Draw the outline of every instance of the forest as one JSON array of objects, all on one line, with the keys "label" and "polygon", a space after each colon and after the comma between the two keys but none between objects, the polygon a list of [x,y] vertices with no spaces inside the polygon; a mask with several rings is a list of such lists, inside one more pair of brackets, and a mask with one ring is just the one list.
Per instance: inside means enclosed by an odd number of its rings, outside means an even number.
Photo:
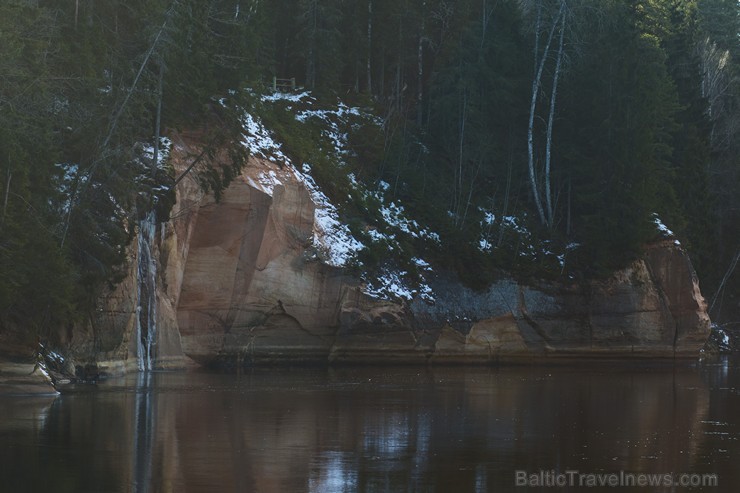
[{"label": "forest", "polygon": [[[667,224],[692,258],[715,322],[737,322],[740,311],[740,141],[740,4],[735,0],[141,0],[4,0],[0,5],[0,327],[22,327],[34,334],[86,320],[101,292],[120,281],[138,220],[153,209],[164,222],[174,199],[172,170],[157,164],[161,138],[172,129],[204,129],[204,151],[194,171],[203,187],[218,195],[238,173],[249,152],[237,148],[243,131],[238,108],[250,107],[282,132],[287,152],[297,158],[317,151],[275,109],[259,104],[259,95],[272,92],[275,79],[286,80],[330,105],[339,100],[368,109],[381,123],[353,126],[347,137],[352,150],[344,169],[327,163],[314,168],[316,181],[341,204],[349,171],[370,188],[381,182],[422,223],[437,231],[442,239],[431,260],[475,287],[484,287],[500,274],[579,280],[603,276],[636,258],[645,243],[656,239],[656,220]],[[519,256],[522,239],[510,225],[514,216],[539,243],[570,253],[567,265],[553,265],[545,258]],[[357,232],[373,213],[365,204],[346,202],[342,208],[343,219]],[[218,166],[211,157],[226,146],[233,152],[231,166]],[[384,252],[366,251],[361,258],[366,267],[378,262]],[[481,223],[489,226],[485,249],[480,247]],[[424,246],[408,241],[408,256]]]}]

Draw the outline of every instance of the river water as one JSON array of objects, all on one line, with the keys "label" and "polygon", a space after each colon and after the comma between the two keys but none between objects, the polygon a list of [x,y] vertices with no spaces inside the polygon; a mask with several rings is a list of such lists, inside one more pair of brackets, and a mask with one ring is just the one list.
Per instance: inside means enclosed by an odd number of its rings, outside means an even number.
[{"label": "river water", "polygon": [[[149,372],[95,385],[72,387],[56,398],[0,397],[0,492],[428,492],[533,491],[700,491],[676,486],[679,481],[719,485],[701,491],[740,491],[740,362],[724,359],[712,363],[683,367],[622,364],[577,367],[261,369],[239,374]],[[621,481],[613,487],[597,486],[599,482]],[[657,477],[661,484],[639,487]],[[559,483],[577,487],[549,487]]]}]

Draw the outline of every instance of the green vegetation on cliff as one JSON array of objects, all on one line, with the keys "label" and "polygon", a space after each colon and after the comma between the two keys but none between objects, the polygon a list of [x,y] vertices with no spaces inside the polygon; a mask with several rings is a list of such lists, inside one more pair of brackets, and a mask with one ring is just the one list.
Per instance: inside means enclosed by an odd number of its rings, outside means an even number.
[{"label": "green vegetation on cliff", "polygon": [[[740,274],[727,271],[740,249],[740,202],[738,44],[740,16],[735,0],[459,0],[455,2],[440,0],[213,0],[95,1],[7,0],[0,5],[0,263],[0,327],[27,327],[30,334],[42,334],[85,317],[102,288],[117,281],[137,219],[154,206],[166,218],[173,177],[165,164],[151,166],[152,143],[169,128],[202,128],[208,147],[195,170],[203,185],[219,194],[243,164],[244,154],[235,151],[233,167],[209,166],[216,147],[240,148],[242,122],[223,98],[256,112],[282,142],[295,165],[311,162],[314,179],[339,207],[354,236],[362,237],[384,203],[404,205],[406,214],[441,237],[438,246],[424,252],[427,259],[457,273],[471,285],[483,286],[504,269],[524,275],[595,276],[626,263],[656,234],[654,213],[670,225],[694,259],[707,294],[716,295],[715,316],[740,293]],[[340,99],[378,117],[343,121],[348,150],[338,168],[316,126],[295,121],[295,108],[280,100],[267,105],[258,96],[272,91],[273,80],[293,79],[328,109]],[[367,266],[388,260],[383,242],[369,242],[359,258]],[[409,260],[428,247],[422,241],[399,236],[397,245]]]}]

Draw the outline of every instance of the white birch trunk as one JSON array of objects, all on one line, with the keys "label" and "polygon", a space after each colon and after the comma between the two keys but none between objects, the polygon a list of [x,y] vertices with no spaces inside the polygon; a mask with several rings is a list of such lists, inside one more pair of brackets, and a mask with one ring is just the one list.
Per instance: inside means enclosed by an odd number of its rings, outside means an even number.
[{"label": "white birch trunk", "polygon": [[530,109],[528,125],[528,168],[530,181],[530,185],[540,221],[543,224],[547,224],[537,181],[534,159],[534,121],[536,110],[537,97],[540,90],[542,75],[556,27],[563,9],[561,4],[561,9],[553,23],[548,36],[541,58],[539,58],[538,48],[539,40],[539,30],[541,23],[540,9],[538,8],[537,20],[535,28],[536,32],[535,50],[534,54],[535,60],[536,72],[532,82],[532,91],[530,103]]},{"label": "white birch trunk", "polygon": [[[552,228],[554,223],[554,217],[552,200],[551,173],[551,158],[552,136],[558,85],[564,51],[564,35],[565,29],[566,17],[563,12],[561,15],[561,26],[556,63],[553,79],[547,127],[546,144],[545,169],[544,173],[545,183],[546,213],[546,219],[548,228]],[[561,12],[563,11],[565,3],[564,0],[561,4]]]}]

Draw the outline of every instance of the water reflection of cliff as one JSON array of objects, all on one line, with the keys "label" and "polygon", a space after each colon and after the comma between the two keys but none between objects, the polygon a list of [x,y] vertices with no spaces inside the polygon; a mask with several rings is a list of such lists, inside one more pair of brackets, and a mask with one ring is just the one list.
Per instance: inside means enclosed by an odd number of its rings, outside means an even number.
[{"label": "water reflection of cliff", "polygon": [[58,479],[52,491],[242,491],[275,492],[298,491],[486,491],[513,486],[514,470],[577,469],[586,472],[694,472],[710,467],[707,441],[717,438],[704,432],[710,417],[710,392],[698,371],[690,369],[466,369],[375,369],[261,371],[246,375],[153,374],[150,380],[109,385],[94,392],[63,395],[38,419],[21,420],[18,409],[4,407],[14,425],[0,424],[1,456],[4,480],[14,468],[39,488],[16,490],[33,492],[53,483],[37,476],[42,469]]}]

